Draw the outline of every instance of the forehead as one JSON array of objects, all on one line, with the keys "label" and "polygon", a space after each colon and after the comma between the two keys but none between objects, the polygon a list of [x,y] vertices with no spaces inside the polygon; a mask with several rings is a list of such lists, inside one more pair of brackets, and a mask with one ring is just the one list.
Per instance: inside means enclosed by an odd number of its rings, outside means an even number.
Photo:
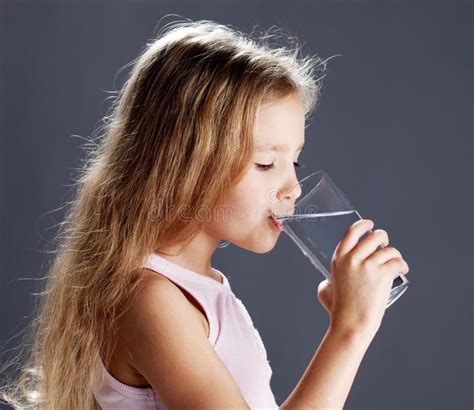
[{"label": "forehead", "polygon": [[301,150],[304,144],[305,114],[303,105],[299,95],[293,94],[284,98],[271,100],[261,105],[257,111],[255,130],[255,145],[256,151],[278,151]]},{"label": "forehead", "polygon": [[[288,151],[292,148],[287,144],[259,144],[255,147],[257,151],[284,151],[282,152]],[[304,142],[298,146],[297,150],[302,150],[304,146]]]}]

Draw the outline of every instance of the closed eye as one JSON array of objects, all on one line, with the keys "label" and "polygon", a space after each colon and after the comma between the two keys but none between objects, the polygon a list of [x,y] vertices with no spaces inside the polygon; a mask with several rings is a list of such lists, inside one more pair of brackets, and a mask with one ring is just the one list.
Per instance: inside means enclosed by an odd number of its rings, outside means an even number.
[{"label": "closed eye", "polygon": [[[266,171],[274,167],[274,164],[257,164],[259,163],[255,164],[259,170]],[[295,167],[302,167],[303,165],[297,162],[295,162],[293,163]]]}]

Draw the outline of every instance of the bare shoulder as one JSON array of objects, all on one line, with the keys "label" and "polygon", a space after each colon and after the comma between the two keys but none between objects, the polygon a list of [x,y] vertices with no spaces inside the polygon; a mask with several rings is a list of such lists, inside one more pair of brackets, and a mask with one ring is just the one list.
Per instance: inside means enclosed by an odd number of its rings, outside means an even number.
[{"label": "bare shoulder", "polygon": [[169,280],[153,272],[144,272],[143,285],[136,294],[127,312],[123,316],[120,326],[120,336],[127,349],[130,365],[145,378],[168,407],[185,408],[208,407],[221,408],[232,404],[241,408],[249,408],[242,395],[238,386],[227,368],[209,342],[208,337],[200,319],[196,314],[195,309],[181,289]]},{"label": "bare shoulder", "polygon": [[154,271],[144,268],[140,271],[143,279],[140,289],[136,294],[131,304],[131,308],[124,314],[122,321],[122,325],[125,331],[125,335],[130,335],[130,332],[140,318],[140,326],[146,326],[147,323],[154,323],[150,321],[146,323],[145,318],[153,312],[160,308],[161,316],[168,315],[172,315],[176,307],[180,307],[186,310],[188,314],[192,315],[202,323],[202,327],[208,338],[209,330],[209,326],[204,312],[199,304],[193,296],[164,276]]},{"label": "bare shoulder", "polygon": [[191,310],[201,322],[204,330],[209,338],[209,323],[204,310],[198,301],[188,292],[184,289],[178,286],[166,277],[157,272],[142,268],[142,274],[145,279],[145,286],[149,286],[152,282],[150,293],[166,292],[167,297],[171,298],[174,297],[179,298],[184,302],[183,295],[190,305]]}]

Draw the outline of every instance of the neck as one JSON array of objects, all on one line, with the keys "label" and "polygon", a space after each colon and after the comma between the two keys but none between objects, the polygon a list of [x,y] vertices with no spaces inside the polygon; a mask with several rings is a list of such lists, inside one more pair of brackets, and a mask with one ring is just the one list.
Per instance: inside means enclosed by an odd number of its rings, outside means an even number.
[{"label": "neck", "polygon": [[159,255],[175,263],[193,271],[216,280],[222,284],[222,280],[219,274],[212,270],[212,257],[218,245],[219,241],[201,230],[193,239],[190,243],[185,246],[177,245],[177,246],[166,249],[166,253],[170,253],[171,255],[157,253]]}]

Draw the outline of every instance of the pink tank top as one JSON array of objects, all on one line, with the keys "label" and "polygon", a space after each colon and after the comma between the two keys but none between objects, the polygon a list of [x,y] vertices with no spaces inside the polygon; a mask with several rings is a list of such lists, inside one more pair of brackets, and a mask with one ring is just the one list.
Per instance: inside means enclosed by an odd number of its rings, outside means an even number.
[{"label": "pink tank top", "polygon": [[[198,301],[205,311],[209,324],[209,341],[236,381],[248,405],[253,409],[278,409],[270,384],[272,372],[264,345],[257,330],[254,326],[251,318],[242,302],[235,295],[232,291],[227,277],[218,270],[212,269],[222,277],[223,283],[183,267],[155,253],[151,253],[143,266],[163,275],[188,292]],[[103,410],[115,409],[139,410],[146,409],[167,409],[158,395],[151,387],[141,388],[127,385],[112,376],[101,361],[98,365],[98,370],[103,377],[100,383],[94,387],[93,391],[95,398]]]}]

